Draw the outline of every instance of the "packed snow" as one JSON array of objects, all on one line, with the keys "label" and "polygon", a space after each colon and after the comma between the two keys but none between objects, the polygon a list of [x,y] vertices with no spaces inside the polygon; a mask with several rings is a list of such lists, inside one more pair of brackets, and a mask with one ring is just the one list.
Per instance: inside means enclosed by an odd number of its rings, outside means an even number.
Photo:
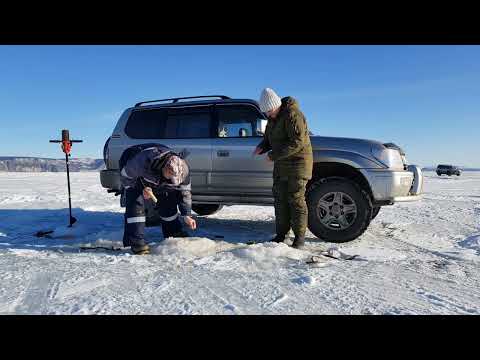
[{"label": "packed snow", "polygon": [[[152,255],[132,256],[129,250],[80,250],[81,246],[122,247],[123,209],[119,207],[119,198],[109,194],[100,186],[98,173],[71,173],[73,214],[79,221],[68,229],[68,204],[65,173],[0,173],[0,314],[480,314],[480,173],[465,172],[459,177],[440,177],[429,171],[425,179],[425,193],[422,201],[383,207],[363,236],[348,244],[334,244],[323,242],[308,233],[306,250],[296,250],[285,244],[269,243],[246,245],[249,240],[262,241],[274,236],[274,212],[272,207],[242,206],[226,207],[215,215],[197,218],[198,228],[190,238],[163,238],[160,228],[148,228],[146,237],[152,246]],[[330,249],[333,245],[344,253],[360,255],[353,261],[342,261],[320,256],[317,263],[307,264],[314,252]],[[55,229],[51,238],[36,238],[34,232]]]}]

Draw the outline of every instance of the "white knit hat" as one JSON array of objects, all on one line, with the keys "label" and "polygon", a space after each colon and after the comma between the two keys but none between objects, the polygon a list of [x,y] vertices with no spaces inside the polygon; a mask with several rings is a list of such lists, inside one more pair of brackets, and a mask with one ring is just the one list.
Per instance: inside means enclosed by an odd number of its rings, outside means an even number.
[{"label": "white knit hat", "polygon": [[261,94],[259,103],[260,109],[263,113],[265,113],[269,111],[274,110],[281,106],[281,98],[270,88],[265,88],[262,92]]},{"label": "white knit hat", "polygon": [[166,161],[164,166],[168,168],[173,172],[173,176],[170,180],[174,185],[178,185],[182,183],[186,178],[189,172],[188,167],[185,161],[179,157],[175,155],[169,157]]}]

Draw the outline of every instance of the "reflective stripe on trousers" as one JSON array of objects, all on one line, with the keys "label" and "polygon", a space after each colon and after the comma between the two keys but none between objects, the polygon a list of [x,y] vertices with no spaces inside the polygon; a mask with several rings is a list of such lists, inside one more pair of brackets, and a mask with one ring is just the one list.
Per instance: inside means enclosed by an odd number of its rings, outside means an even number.
[{"label": "reflective stripe on trousers", "polygon": [[140,184],[137,183],[136,185],[125,189],[125,204],[126,208],[124,217],[125,221],[123,243],[124,246],[141,245],[145,244],[144,236],[146,219],[143,193],[143,189]]},{"label": "reflective stripe on trousers", "polygon": [[145,216],[141,216],[139,217],[131,217],[126,219],[128,224],[133,223],[144,223],[146,222],[146,218]]},{"label": "reflective stripe on trousers", "polygon": [[160,218],[164,221],[169,222],[174,220],[178,218],[179,214],[180,213],[176,213],[175,215],[168,217],[164,217],[160,216]]}]

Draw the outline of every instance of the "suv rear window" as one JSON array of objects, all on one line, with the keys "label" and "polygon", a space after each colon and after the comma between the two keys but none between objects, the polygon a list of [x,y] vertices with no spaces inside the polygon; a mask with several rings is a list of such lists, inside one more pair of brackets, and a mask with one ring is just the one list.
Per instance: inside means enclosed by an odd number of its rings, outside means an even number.
[{"label": "suv rear window", "polygon": [[210,138],[211,116],[210,107],[191,107],[189,108],[164,108],[148,110],[134,111],[131,115],[125,127],[125,132],[129,137],[137,139],[164,139],[187,138]]},{"label": "suv rear window", "polygon": [[129,137],[137,139],[156,139],[163,138],[165,131],[165,127],[167,115],[166,109],[155,109],[149,110],[134,111],[129,118],[125,128],[125,132]]},{"label": "suv rear window", "polygon": [[189,108],[172,108],[168,109],[168,113],[165,131],[165,138],[210,138],[211,118],[210,107],[191,107]]}]

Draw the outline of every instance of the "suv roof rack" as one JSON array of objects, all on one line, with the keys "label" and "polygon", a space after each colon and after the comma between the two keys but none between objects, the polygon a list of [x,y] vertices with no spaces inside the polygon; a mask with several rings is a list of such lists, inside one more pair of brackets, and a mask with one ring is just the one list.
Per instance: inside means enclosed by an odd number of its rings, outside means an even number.
[{"label": "suv roof rack", "polygon": [[185,97],[173,98],[165,99],[155,100],[140,102],[135,104],[135,107],[138,107],[144,104],[149,103],[160,102],[167,101],[171,101],[171,103],[177,103],[179,99],[180,100],[188,99],[207,98],[214,98],[227,99],[231,99],[230,97],[223,95],[210,95],[206,96],[199,96]]}]

